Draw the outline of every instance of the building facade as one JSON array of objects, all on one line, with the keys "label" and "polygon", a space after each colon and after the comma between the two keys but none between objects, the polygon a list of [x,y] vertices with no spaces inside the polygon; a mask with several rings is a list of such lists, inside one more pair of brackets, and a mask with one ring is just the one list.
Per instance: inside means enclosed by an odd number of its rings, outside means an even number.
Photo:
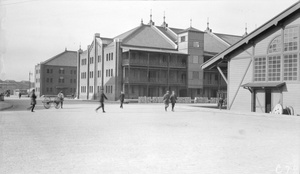
[{"label": "building facade", "polygon": [[300,62],[300,2],[297,2],[242,39],[238,42],[216,56],[206,63],[201,68],[208,69],[218,68],[218,65],[228,63],[228,76],[226,80],[228,83],[228,109],[235,110],[269,113],[278,107],[287,108],[293,107],[294,114],[300,114]]},{"label": "building facade", "polygon": [[[126,98],[135,99],[141,96],[145,96],[154,97],[161,96],[168,90],[175,91],[177,95],[185,97],[189,96],[193,98],[197,96],[213,96],[217,95],[217,90],[222,87],[226,87],[225,83],[219,81],[223,79],[214,76],[218,74],[216,70],[205,72],[199,67],[205,60],[222,51],[241,38],[237,36],[216,34],[209,29],[203,32],[192,27],[185,29],[170,28],[165,20],[161,26],[156,26],[151,18],[148,24],[141,23],[140,25],[133,29],[113,38],[105,38],[96,33],[91,44],[84,50],[79,50],[77,54],[78,79],[77,88],[77,94],[80,98],[87,99],[97,99],[102,88],[110,100],[117,100],[121,91],[124,91]],[[209,83],[205,84],[205,77]]]},{"label": "building facade", "polygon": [[69,51],[66,49],[65,51],[35,66],[35,87],[37,96],[48,95],[57,95],[61,90],[66,95],[71,95],[76,93],[77,75],[77,51]]}]

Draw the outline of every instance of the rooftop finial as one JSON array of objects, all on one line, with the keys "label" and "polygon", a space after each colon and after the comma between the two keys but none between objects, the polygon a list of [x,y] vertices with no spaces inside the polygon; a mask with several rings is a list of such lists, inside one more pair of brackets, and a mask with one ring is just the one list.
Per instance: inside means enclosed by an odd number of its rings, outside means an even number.
[{"label": "rooftop finial", "polygon": [[245,25],[245,32],[243,36],[244,36],[248,35],[247,30],[247,22]]},{"label": "rooftop finial", "polygon": [[141,19],[141,25],[143,25],[143,19]]},{"label": "rooftop finial", "polygon": [[163,22],[165,23],[165,12],[164,10]]},{"label": "rooftop finial", "polygon": [[207,18],[207,30],[209,30],[209,18]]},{"label": "rooftop finial", "polygon": [[192,19],[190,19],[190,27],[192,27]]},{"label": "rooftop finial", "polygon": [[150,18],[149,25],[154,25],[154,22],[152,20],[152,8],[150,11]]}]

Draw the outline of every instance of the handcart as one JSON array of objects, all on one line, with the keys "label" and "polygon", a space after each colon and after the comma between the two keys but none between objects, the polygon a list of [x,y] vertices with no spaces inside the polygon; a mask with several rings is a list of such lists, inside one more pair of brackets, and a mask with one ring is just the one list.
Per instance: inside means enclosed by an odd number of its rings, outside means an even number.
[{"label": "handcart", "polygon": [[55,105],[53,106],[57,109],[61,108],[60,107],[60,99],[56,96],[44,96],[44,100],[42,102],[45,108],[48,109],[52,106],[50,105]]}]

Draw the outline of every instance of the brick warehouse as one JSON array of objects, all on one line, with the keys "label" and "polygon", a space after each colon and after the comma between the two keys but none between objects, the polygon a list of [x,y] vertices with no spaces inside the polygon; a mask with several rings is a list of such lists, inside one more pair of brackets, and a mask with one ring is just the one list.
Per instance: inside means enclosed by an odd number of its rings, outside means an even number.
[{"label": "brick warehouse", "polygon": [[168,90],[174,90],[178,95],[183,97],[188,96],[193,98],[199,96],[215,97],[221,90],[226,91],[226,83],[220,76],[217,70],[213,70],[203,71],[199,66],[204,62],[218,53],[224,50],[242,38],[243,37],[230,35],[213,33],[209,26],[204,32],[190,26],[186,29],[170,28],[165,21],[165,17],[162,25],[156,26],[150,15],[150,20],[148,24],[144,24],[141,20],[141,24],[135,28],[113,38],[100,37],[100,33],[96,33],[91,44],[85,50],[79,49],[77,56],[77,96],[82,99],[96,99],[102,88],[110,100],[117,100],[121,91],[125,92],[126,98],[135,99],[141,96],[148,96],[152,97],[161,96]]},{"label": "brick warehouse", "polygon": [[71,95],[76,93],[77,75],[77,51],[68,51],[66,48],[65,51],[36,65],[35,68],[35,83],[36,93],[38,96],[47,95],[57,95],[61,90],[66,95]]},{"label": "brick warehouse", "polygon": [[203,70],[217,68],[221,65],[228,64],[228,76],[226,80],[228,88],[228,109],[235,110],[258,112],[267,113],[278,110],[283,112],[284,108],[292,108],[294,114],[300,114],[300,95],[299,91],[300,87],[300,49],[299,45],[300,21],[300,1],[294,4],[270,20],[224,51],[220,53],[210,60],[202,65]]}]

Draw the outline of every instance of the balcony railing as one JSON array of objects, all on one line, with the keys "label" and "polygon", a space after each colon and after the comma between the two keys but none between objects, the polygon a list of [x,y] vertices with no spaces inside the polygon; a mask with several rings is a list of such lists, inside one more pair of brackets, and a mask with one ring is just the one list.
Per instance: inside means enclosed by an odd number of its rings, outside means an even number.
[{"label": "balcony railing", "polygon": [[[124,80],[124,83],[136,83],[153,84],[168,84],[168,82],[167,78],[136,78],[132,77],[131,76],[130,81],[128,77],[126,77],[122,80]],[[186,84],[186,80],[179,79],[175,80],[177,79],[169,79],[169,84],[184,85]]]},{"label": "balcony railing", "polygon": [[[125,66],[125,65],[138,66],[148,66],[148,61],[144,59],[131,59],[129,62],[129,59],[123,59],[122,65]],[[159,60],[150,60],[149,62],[149,66],[154,67],[152,66],[159,67],[168,67],[168,62]],[[185,63],[177,62],[170,62],[169,67],[174,68],[186,68],[186,64]]]}]

